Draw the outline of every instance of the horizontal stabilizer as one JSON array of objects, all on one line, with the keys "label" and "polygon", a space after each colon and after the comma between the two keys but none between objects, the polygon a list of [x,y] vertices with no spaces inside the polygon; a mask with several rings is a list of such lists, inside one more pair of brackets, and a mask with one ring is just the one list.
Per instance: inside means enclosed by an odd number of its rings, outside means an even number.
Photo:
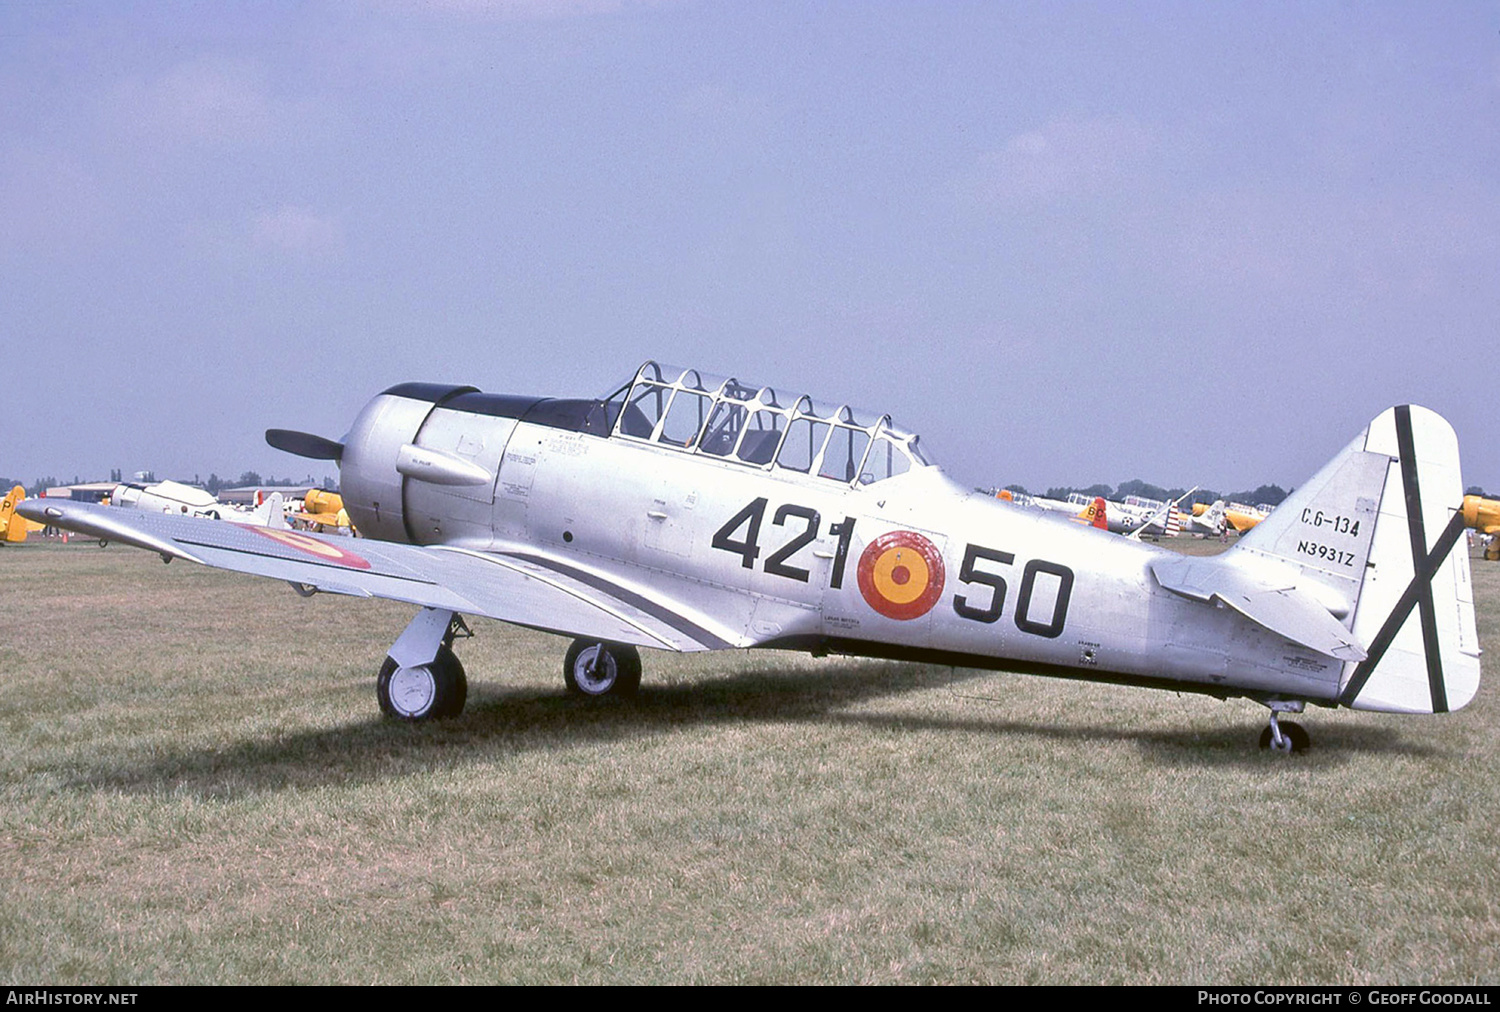
[{"label": "horizontal stabilizer", "polygon": [[1327,656],[1343,661],[1360,661],[1366,657],[1365,648],[1316,598],[1289,582],[1279,585],[1262,581],[1214,558],[1179,558],[1154,562],[1151,569],[1159,583],[1169,591],[1194,600],[1221,603],[1276,634]]}]

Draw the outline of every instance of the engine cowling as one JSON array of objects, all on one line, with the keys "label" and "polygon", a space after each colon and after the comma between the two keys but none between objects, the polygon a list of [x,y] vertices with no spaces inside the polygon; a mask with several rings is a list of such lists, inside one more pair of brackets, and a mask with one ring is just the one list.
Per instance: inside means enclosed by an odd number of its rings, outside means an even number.
[{"label": "engine cowling", "polygon": [[[516,533],[524,522],[524,501],[496,502],[496,491],[509,442],[517,429],[526,426],[607,435],[612,419],[606,403],[594,400],[570,400],[483,393],[472,387],[410,382],[390,388],[371,400],[360,412],[342,444],[281,430],[267,432],[272,445],[297,453],[305,444],[329,457],[323,444],[338,448],[343,502],[352,523],[366,537],[419,544],[438,543],[487,548],[499,533]],[[535,452],[513,461],[513,469],[525,470],[535,465]]]}]

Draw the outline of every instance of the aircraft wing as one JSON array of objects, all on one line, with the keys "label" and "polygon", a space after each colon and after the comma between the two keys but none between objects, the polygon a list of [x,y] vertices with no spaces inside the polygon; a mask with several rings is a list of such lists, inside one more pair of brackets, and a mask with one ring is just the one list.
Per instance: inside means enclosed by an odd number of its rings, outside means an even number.
[{"label": "aircraft wing", "polygon": [[301,588],[360,597],[380,597],[577,636],[676,651],[694,651],[748,645],[745,637],[648,588],[629,585],[612,575],[583,568],[574,561],[557,559],[530,545],[516,545],[513,550],[477,551],[447,546],[417,546],[130,510],[85,503],[30,500],[17,510],[28,518],[62,527],[93,537],[128,544],[174,558],[285,581]]},{"label": "aircraft wing", "polygon": [[1214,558],[1181,557],[1153,562],[1150,568],[1159,583],[1166,589],[1181,596],[1205,602],[1219,602],[1275,633],[1327,656],[1344,661],[1366,659],[1366,649],[1327,609],[1308,593],[1294,586],[1279,586],[1266,583]]}]

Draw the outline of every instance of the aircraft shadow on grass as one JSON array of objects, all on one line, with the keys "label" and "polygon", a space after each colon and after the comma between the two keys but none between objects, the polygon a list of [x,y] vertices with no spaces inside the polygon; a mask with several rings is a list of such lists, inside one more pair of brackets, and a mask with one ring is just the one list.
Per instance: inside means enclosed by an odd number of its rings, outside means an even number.
[{"label": "aircraft shadow on grass", "polygon": [[[976,679],[975,671],[877,661],[844,665],[830,671],[758,669],[682,685],[645,686],[635,698],[603,704],[545,690],[506,691],[503,686],[481,686],[463,716],[416,725],[379,718],[232,744],[195,746],[158,754],[144,764],[124,758],[92,767],[70,781],[73,789],[106,789],[145,794],[183,793],[212,800],[294,789],[379,782],[420,769],[487,764],[526,752],[560,750],[631,738],[668,734],[696,726],[799,722],[860,727],[876,731],[957,733],[1004,738],[1036,738],[1063,743],[1133,741],[1154,763],[1198,767],[1277,768],[1264,754],[1244,751],[1242,727],[1171,731],[1106,723],[1058,723],[1055,718],[1016,719],[1006,711],[1014,702],[965,690],[959,684]],[[1303,758],[1321,768],[1346,764],[1357,753],[1432,755],[1440,751],[1389,728],[1328,726],[1329,746]],[[933,689],[950,690],[953,716],[923,712],[848,712],[856,704]]]}]

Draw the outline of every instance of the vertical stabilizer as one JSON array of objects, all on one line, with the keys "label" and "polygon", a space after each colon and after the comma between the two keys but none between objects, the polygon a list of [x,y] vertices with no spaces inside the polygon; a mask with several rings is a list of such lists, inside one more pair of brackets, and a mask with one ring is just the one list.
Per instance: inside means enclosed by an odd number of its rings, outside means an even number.
[{"label": "vertical stabilizer", "polygon": [[1217,499],[1206,509],[1200,517],[1195,518],[1196,524],[1201,527],[1206,528],[1209,533],[1216,535],[1223,534],[1228,523],[1226,515],[1226,502],[1222,499]]},{"label": "vertical stabilizer", "polygon": [[1082,515],[1089,517],[1091,525],[1097,529],[1108,530],[1108,522],[1106,501],[1101,497],[1095,497],[1093,502]]},{"label": "vertical stabilizer", "polygon": [[1258,555],[1290,563],[1321,588],[1320,598],[1366,648],[1367,657],[1344,665],[1339,702],[1352,708],[1401,712],[1443,712],[1464,706],[1477,691],[1480,665],[1468,555],[1463,546],[1462,489],[1456,435],[1444,418],[1422,407],[1402,406],[1385,411],[1342,452],[1244,537],[1230,554],[1250,566]]},{"label": "vertical stabilizer", "polygon": [[25,497],[25,492],[22,486],[16,484],[0,502],[0,542],[11,543],[25,542],[28,531],[37,525],[32,525],[26,519],[15,512],[15,508]]}]

